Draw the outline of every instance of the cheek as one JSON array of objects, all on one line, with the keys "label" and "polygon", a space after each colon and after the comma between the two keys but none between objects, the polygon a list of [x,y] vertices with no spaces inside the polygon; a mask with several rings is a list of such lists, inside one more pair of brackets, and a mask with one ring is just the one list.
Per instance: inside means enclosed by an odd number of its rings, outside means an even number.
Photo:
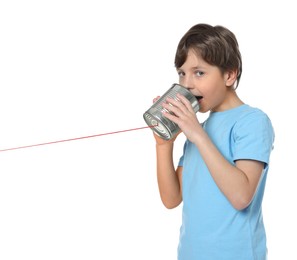
[{"label": "cheek", "polygon": [[213,82],[213,84],[209,84],[206,89],[205,87],[203,92],[202,94],[205,99],[205,103],[206,102],[211,106],[221,102],[224,97],[225,97],[226,87],[222,85],[218,85],[218,84]]},{"label": "cheek", "polygon": [[221,77],[219,78],[213,78],[211,82],[210,83],[209,81],[208,92],[211,92],[216,95],[221,95],[225,92],[227,88],[223,79]]},{"label": "cheek", "polygon": [[218,85],[214,83],[216,82],[210,81],[208,83],[204,85],[201,89],[201,91],[205,97],[209,97],[208,98],[217,94],[220,88],[220,87],[216,86]]}]

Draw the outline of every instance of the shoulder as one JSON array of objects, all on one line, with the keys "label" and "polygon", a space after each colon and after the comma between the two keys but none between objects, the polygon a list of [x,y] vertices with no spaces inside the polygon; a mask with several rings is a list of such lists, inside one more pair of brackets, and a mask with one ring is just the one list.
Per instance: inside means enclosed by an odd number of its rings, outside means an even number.
[{"label": "shoulder", "polygon": [[269,119],[267,114],[265,112],[258,108],[247,105],[244,105],[244,107],[241,111],[241,118],[250,117],[262,117],[267,118]]},{"label": "shoulder", "polygon": [[245,158],[257,160],[268,163],[270,153],[273,148],[274,138],[275,138],[274,131],[271,121],[266,113],[259,109],[248,106],[246,106],[246,109],[240,114],[235,123],[233,129],[232,134],[233,132],[234,155],[235,159],[241,159]]},{"label": "shoulder", "polygon": [[269,117],[265,112],[258,108],[252,107],[248,105],[245,105],[244,107],[238,115],[235,123],[234,128],[238,130],[243,129],[241,130],[247,129],[251,129],[256,131],[264,128],[265,129],[273,131],[273,128],[272,123]]},{"label": "shoulder", "polygon": [[273,145],[275,136],[273,127],[270,119],[267,114],[260,109],[248,106],[246,108],[238,117],[232,131],[233,135],[233,139],[236,146],[242,150],[249,149],[250,147],[254,147],[258,150],[267,149],[267,154],[273,149]]}]

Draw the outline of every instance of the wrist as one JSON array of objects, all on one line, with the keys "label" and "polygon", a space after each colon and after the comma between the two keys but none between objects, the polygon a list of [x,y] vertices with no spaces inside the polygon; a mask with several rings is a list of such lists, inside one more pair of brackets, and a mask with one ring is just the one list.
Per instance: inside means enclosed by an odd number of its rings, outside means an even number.
[{"label": "wrist", "polygon": [[164,139],[162,143],[158,142],[156,142],[156,149],[160,151],[171,151],[173,150],[174,142],[172,141],[164,141]]}]

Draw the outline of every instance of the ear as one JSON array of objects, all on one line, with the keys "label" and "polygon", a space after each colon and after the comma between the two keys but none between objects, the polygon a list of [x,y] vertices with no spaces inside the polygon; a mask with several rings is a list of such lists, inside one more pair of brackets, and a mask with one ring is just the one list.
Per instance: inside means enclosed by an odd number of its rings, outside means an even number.
[{"label": "ear", "polygon": [[228,87],[233,86],[237,79],[237,70],[230,70],[232,71],[227,71],[224,73],[225,85]]}]

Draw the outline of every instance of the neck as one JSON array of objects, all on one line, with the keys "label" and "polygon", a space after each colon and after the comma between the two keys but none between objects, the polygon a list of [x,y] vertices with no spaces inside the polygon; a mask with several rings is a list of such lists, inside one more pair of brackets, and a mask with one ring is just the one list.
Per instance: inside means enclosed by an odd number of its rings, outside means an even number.
[{"label": "neck", "polygon": [[245,103],[238,97],[238,96],[235,90],[231,89],[233,90],[228,91],[225,98],[224,102],[218,107],[211,111],[215,112],[218,112],[228,110],[239,106]]}]

